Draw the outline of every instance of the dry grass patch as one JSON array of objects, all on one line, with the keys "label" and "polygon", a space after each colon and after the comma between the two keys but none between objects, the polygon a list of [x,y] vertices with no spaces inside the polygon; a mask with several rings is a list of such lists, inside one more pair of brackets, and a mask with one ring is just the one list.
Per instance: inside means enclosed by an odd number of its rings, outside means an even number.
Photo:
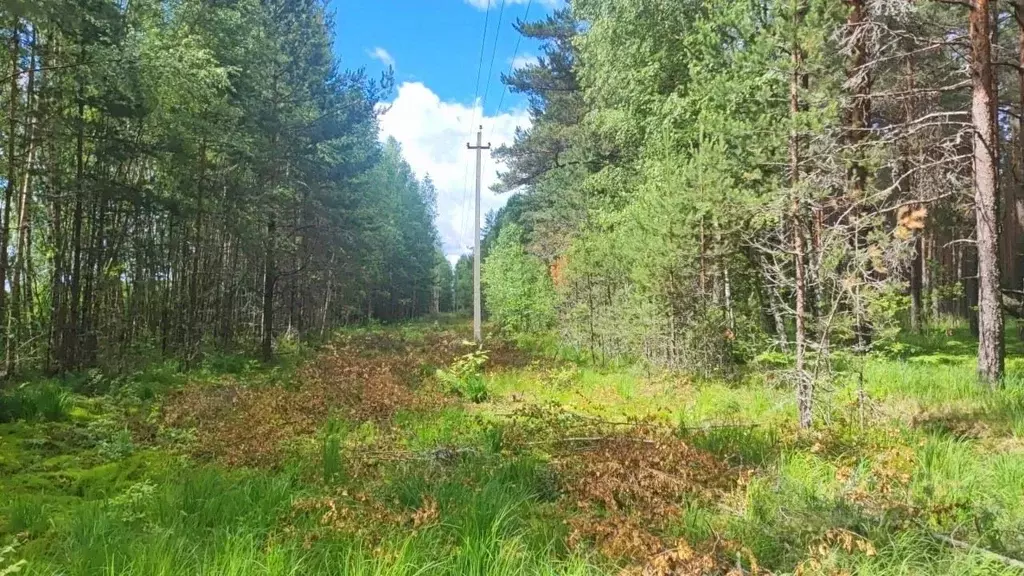
[{"label": "dry grass patch", "polygon": [[228,465],[271,466],[280,463],[286,441],[293,438],[311,435],[334,413],[349,421],[387,423],[399,410],[431,408],[445,402],[438,392],[427,387],[416,389],[419,366],[448,354],[454,346],[448,341],[413,344],[391,336],[376,335],[372,337],[346,338],[325,347],[317,359],[298,370],[294,387],[271,386],[254,388],[235,382],[214,386],[195,384],[187,386],[170,397],[163,410],[164,423],[171,426],[193,428],[197,431],[197,441],[192,449],[195,456],[214,459]]}]

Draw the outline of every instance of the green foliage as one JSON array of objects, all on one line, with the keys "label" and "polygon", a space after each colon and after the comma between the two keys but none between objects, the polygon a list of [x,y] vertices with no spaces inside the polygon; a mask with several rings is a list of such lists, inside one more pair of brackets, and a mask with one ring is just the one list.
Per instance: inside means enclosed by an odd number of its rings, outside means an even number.
[{"label": "green foliage", "polygon": [[[894,286],[871,294],[867,297],[868,315],[873,327],[873,346],[880,350],[888,350],[899,347],[898,339],[901,334],[901,326],[899,318],[903,311],[909,307],[909,298]],[[898,354],[894,349],[891,353]]]},{"label": "green foliage", "polygon": [[776,369],[785,368],[792,365],[793,359],[791,355],[777,351],[768,351],[758,354],[753,360],[754,365],[772,369]]},{"label": "green foliage", "polygon": [[[1010,385],[993,393],[975,384],[968,335],[921,334],[914,342],[924,355],[892,360],[880,354],[857,358],[856,367],[863,370],[863,399],[856,379],[836,377],[820,400],[828,424],[811,433],[796,433],[792,421],[795,400],[762,367],[784,363],[784,356],[766,355],[746,379],[708,380],[644,367],[615,369],[556,364],[549,357],[514,369],[486,364],[498,353],[474,352],[459,358],[437,378],[449,386],[477,376],[487,383],[491,403],[472,407],[453,401],[402,410],[386,422],[348,420],[335,413],[293,440],[294,457],[276,468],[236,469],[181,457],[178,448],[139,438],[132,454],[112,462],[98,454],[101,441],[123,429],[140,405],[121,395],[84,400],[71,419],[58,422],[22,422],[0,426],[0,494],[0,540],[21,534],[22,573],[82,575],[104,573],[139,575],[190,573],[352,575],[593,575],[617,572],[633,561],[606,557],[594,543],[571,539],[573,527],[606,520],[590,516],[569,497],[562,466],[567,460],[603,457],[598,443],[557,440],[586,438],[639,426],[638,431],[663,430],[698,454],[721,461],[723,469],[743,470],[742,481],[682,495],[668,503],[664,541],[669,547],[681,537],[696,550],[727,540],[741,547],[745,570],[755,558],[761,569],[779,573],[831,571],[882,576],[1014,573],[976,551],[954,549],[933,538],[932,533],[953,534],[971,545],[1019,558],[1024,551],[1023,459],[1017,450],[1024,413],[1021,388]],[[434,341],[425,325],[390,329],[427,346]],[[367,354],[396,354],[396,365],[416,364],[386,345]],[[237,378],[258,388],[266,385],[257,369]],[[654,446],[629,443],[623,462]],[[304,392],[293,384],[282,401]],[[634,503],[621,498],[615,504],[627,512]],[[673,484],[691,479],[682,475],[664,479]],[[509,405],[520,407],[512,418],[505,416]],[[433,386],[409,386],[431,395]],[[156,387],[157,400],[171,389]],[[427,377],[412,366],[407,373]]]},{"label": "green foliage", "polygon": [[544,264],[539,258],[526,253],[522,245],[523,230],[517,225],[511,224],[502,229],[486,260],[482,275],[483,288],[489,311],[499,326],[513,335],[524,335],[542,332],[552,327],[556,318],[555,308],[557,300],[552,281]]},{"label": "green foliage", "polygon": [[126,428],[119,428],[109,436],[100,440],[97,447],[99,454],[103,457],[110,460],[121,460],[131,455],[135,450],[135,446],[130,431]]},{"label": "green foliage", "polygon": [[325,483],[332,483],[341,477],[344,472],[341,450],[342,446],[343,438],[342,434],[336,432],[332,433],[329,431],[323,438],[321,444],[322,477]]},{"label": "green foliage", "polygon": [[41,421],[59,421],[67,418],[73,406],[73,399],[66,389],[57,383],[50,381],[26,383],[16,388],[0,391],[0,423],[22,420]]},{"label": "green foliage", "polygon": [[434,283],[437,287],[439,291],[438,298],[438,311],[442,313],[454,312],[456,310],[455,305],[454,293],[455,287],[455,272],[442,250],[438,249],[435,256],[434,273]]},{"label": "green foliage", "polygon": [[436,376],[450,391],[477,403],[487,400],[489,393],[487,383],[483,375],[483,368],[488,358],[488,352],[484,350],[478,350],[457,358],[447,369],[437,371]]},{"label": "green foliage", "polygon": [[463,255],[457,261],[453,272],[454,276],[454,307],[455,311],[465,313],[472,313],[473,307],[473,256]]},{"label": "green foliage", "polygon": [[17,549],[17,543],[13,543],[0,548],[0,576],[9,576],[20,573],[26,567],[27,561],[22,559],[16,561],[12,558]]},{"label": "green foliage", "polygon": [[37,537],[45,533],[49,525],[49,514],[52,508],[45,497],[38,495],[19,495],[12,498],[3,509],[3,514],[5,518],[4,531],[9,534],[30,536]]},{"label": "green foliage", "polygon": [[[375,317],[393,321],[429,313],[437,276],[436,188],[429,178],[419,179],[407,165],[396,142],[379,140],[379,102],[390,97],[394,79],[389,72],[373,79],[361,70],[345,70],[333,49],[334,22],[322,0],[202,1],[41,0],[4,6],[5,76],[20,80],[0,88],[5,114],[3,175],[9,197],[3,208],[11,257],[5,280],[12,305],[4,307],[4,372],[13,376],[34,373],[83,373],[95,367],[120,376],[152,361],[173,359],[178,369],[225,361],[260,344],[264,356],[295,351],[302,341],[322,337],[338,326]],[[243,321],[242,308],[268,300],[263,322]],[[76,392],[105,395],[107,382],[84,378]]]},{"label": "green foliage", "polygon": [[157,486],[146,480],[132,484],[125,491],[109,500],[109,505],[121,521],[128,523],[139,521],[146,517],[146,510],[154,496]]}]

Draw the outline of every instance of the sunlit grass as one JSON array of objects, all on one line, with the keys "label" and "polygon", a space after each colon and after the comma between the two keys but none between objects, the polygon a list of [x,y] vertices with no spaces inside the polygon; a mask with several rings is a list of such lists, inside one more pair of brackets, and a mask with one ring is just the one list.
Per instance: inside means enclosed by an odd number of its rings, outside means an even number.
[{"label": "sunlit grass", "polygon": [[[777,573],[882,575],[1015,574],[979,552],[952,548],[934,538],[939,533],[1012,557],[1024,557],[1024,364],[1011,356],[1006,386],[994,392],[976,383],[970,338],[959,329],[930,331],[907,340],[913,351],[898,358],[879,356],[837,359],[834,373],[821,378],[817,399],[818,430],[802,434],[795,429],[795,403],[784,365],[759,364],[735,379],[702,379],[640,367],[596,367],[547,343],[552,355],[523,368],[487,370],[488,401],[474,405],[454,399],[428,409],[402,410],[387,421],[348,421],[336,416],[323,421],[309,438],[296,438],[288,459],[276,468],[237,471],[182,456],[183,431],[159,430],[157,438],[117,454],[106,448],[125,423],[102,424],[130,413],[139,423],[154,422],[160,398],[185,380],[166,365],[120,381],[65,383],[61,389],[89,392],[71,396],[73,410],[0,424],[0,545],[19,534],[27,574],[448,575],[617,574],[622,560],[604,557],[585,542],[570,548],[568,520],[575,511],[544,449],[509,449],[509,416],[531,406],[556,404],[566,411],[616,422],[650,418],[688,444],[719,458],[745,478],[728,492],[711,496],[688,496],[675,504],[665,541],[681,538],[697,547],[724,540],[742,547],[741,561],[750,569],[752,559]],[[288,385],[294,366],[263,366],[228,357],[207,359],[197,373],[202,379],[237,378],[257,386]],[[389,338],[425,343],[436,326],[426,323],[394,328]],[[301,502],[333,502],[345,513],[332,517],[327,506],[302,507]],[[370,335],[381,327],[349,329],[344,335]],[[856,545],[844,545],[835,534],[848,534]]]}]

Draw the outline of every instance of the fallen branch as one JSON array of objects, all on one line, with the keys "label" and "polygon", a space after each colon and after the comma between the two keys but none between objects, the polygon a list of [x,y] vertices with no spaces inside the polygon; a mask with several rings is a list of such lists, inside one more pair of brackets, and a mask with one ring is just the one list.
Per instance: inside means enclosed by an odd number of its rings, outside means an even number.
[{"label": "fallen branch", "polygon": [[565,443],[579,443],[609,441],[616,441],[640,443],[651,445],[658,444],[651,440],[635,438],[608,436],[597,436],[595,437],[577,437],[561,438],[550,440],[525,443],[524,446],[532,446],[547,445]]},{"label": "fallen branch", "polygon": [[570,411],[566,411],[566,414],[579,419],[598,423],[611,426],[635,426],[639,423],[631,421],[619,421],[611,420],[598,416],[594,416]]},{"label": "fallen branch", "polygon": [[696,430],[701,431],[721,429],[749,429],[761,427],[763,424],[755,423],[751,423],[749,424],[708,424],[689,426],[679,426],[675,428],[678,430]]},{"label": "fallen branch", "polygon": [[933,538],[950,546],[962,550],[976,552],[988,558],[999,562],[1007,566],[1024,571],[1024,561],[1022,561],[999,554],[990,550],[967,543],[939,533],[930,533]]},{"label": "fallen branch", "polygon": [[[954,548],[970,552],[976,552],[987,558],[1001,563],[1009,567],[1024,571],[1024,561],[1011,558],[987,549],[934,532],[930,532],[930,536],[937,540]],[[738,517],[742,517],[743,513],[728,506],[722,503],[718,503],[717,506],[720,510]],[[846,531],[866,541],[870,541],[867,537],[851,531],[843,529]]]}]

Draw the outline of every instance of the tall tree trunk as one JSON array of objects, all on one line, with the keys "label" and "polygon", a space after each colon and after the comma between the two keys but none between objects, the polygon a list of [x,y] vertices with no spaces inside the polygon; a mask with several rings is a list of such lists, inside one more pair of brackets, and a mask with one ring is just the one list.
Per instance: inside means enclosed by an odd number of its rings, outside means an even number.
[{"label": "tall tree trunk", "polygon": [[990,0],[975,0],[969,16],[969,32],[971,44],[972,122],[974,130],[973,149],[973,181],[975,205],[978,270],[978,324],[979,328],[978,367],[979,379],[991,386],[997,386],[1002,380],[1004,365],[1003,317],[1001,301],[999,242],[997,142],[996,138],[994,80],[991,53]]},{"label": "tall tree trunk", "polygon": [[824,209],[820,206],[815,206],[811,212],[811,239],[808,258],[811,263],[807,270],[808,280],[807,284],[812,288],[811,314],[814,319],[814,329],[818,342],[818,350],[819,358],[827,359],[829,355],[830,343],[828,321],[828,305],[826,293],[823,246],[825,232],[824,221]]},{"label": "tall tree trunk", "polygon": [[191,367],[192,361],[200,352],[200,343],[202,336],[202,330],[199,315],[200,303],[199,299],[200,267],[200,261],[202,256],[203,236],[204,199],[207,159],[206,143],[204,138],[199,151],[199,171],[197,181],[197,211],[194,224],[194,238],[190,266],[188,295],[187,332],[184,361],[186,369]]},{"label": "tall tree trunk", "polygon": [[[871,111],[871,98],[872,76],[868,66],[867,9],[866,0],[848,0],[850,11],[847,18],[847,32],[851,37],[851,57],[848,62],[847,81],[851,94],[850,105],[846,111],[846,143],[851,149],[852,160],[846,176],[849,200],[855,203],[862,202],[866,194],[868,173],[864,160],[863,143],[867,136]],[[867,328],[864,324],[860,287],[854,287],[855,330],[858,347],[862,349],[866,346]],[[859,252],[864,241],[860,224],[860,211],[851,209],[848,214],[848,224],[855,224],[852,240],[855,253]]]},{"label": "tall tree trunk", "polygon": [[[66,239],[63,229],[63,214],[64,208],[61,191],[62,185],[59,163],[60,157],[56,140],[52,138],[47,141],[48,180],[47,189],[53,199],[51,209],[50,227],[53,249],[50,261],[50,314],[51,318],[46,359],[44,369],[48,372],[56,372],[64,367],[64,342],[67,311],[67,301],[65,285],[67,256],[66,251]],[[51,121],[48,125],[48,129],[55,132],[59,124]],[[47,109],[51,108],[50,99],[46,98]],[[51,47],[51,63],[54,61]]]},{"label": "tall tree trunk", "polygon": [[[85,112],[84,87],[79,79],[77,90],[76,165],[76,184],[72,226],[71,248],[72,252],[71,290],[67,323],[67,331],[64,338],[63,369],[75,369],[78,365],[78,351],[81,337],[79,328],[82,279],[82,244],[81,240],[83,221],[83,204],[85,193],[85,165],[84,134]],[[85,60],[82,56],[80,62]]]},{"label": "tall tree trunk", "polygon": [[98,355],[98,319],[102,294],[99,290],[103,256],[103,246],[106,235],[106,199],[101,192],[93,201],[89,219],[90,225],[89,239],[87,245],[86,259],[82,297],[82,317],[80,321],[80,346],[79,363],[88,366],[95,366]]},{"label": "tall tree trunk", "polygon": [[[12,203],[18,180],[17,150],[18,106],[20,95],[20,21],[16,14],[13,19],[9,45],[10,75],[6,152],[8,161],[2,211],[0,215],[0,326],[5,325],[7,310],[6,296],[7,292],[8,244]],[[0,346],[12,345],[4,335],[0,335]]]},{"label": "tall tree trunk", "polygon": [[802,23],[804,7],[800,0],[793,0],[791,5],[793,10],[793,36],[791,49],[792,69],[790,80],[790,110],[792,127],[789,138],[790,185],[792,189],[791,216],[792,247],[795,270],[795,369],[797,377],[797,396],[799,423],[801,428],[809,428],[812,424],[813,384],[806,374],[805,367],[806,330],[805,323],[806,278],[804,241],[802,227],[800,190],[801,172],[801,145],[797,122],[800,111],[800,89],[806,86],[806,76],[803,70],[803,53],[798,37],[798,31]]},{"label": "tall tree trunk", "polygon": [[18,230],[11,286],[11,306],[8,333],[12,340],[6,348],[6,374],[13,375],[17,372],[19,350],[25,340],[23,329],[23,292],[30,285],[27,281],[27,265],[31,257],[28,251],[28,235],[31,200],[30,187],[35,151],[35,121],[33,115],[33,95],[35,87],[35,32],[33,32],[32,51],[29,60],[28,79],[26,87],[26,117],[28,122],[26,142],[27,152],[21,185],[19,204]]},{"label": "tall tree trunk", "polygon": [[[1006,240],[1002,243],[1003,259],[1005,264],[1003,281],[1009,287],[1019,290],[1024,286],[1024,273],[1021,250],[1024,237],[1024,116],[1017,121],[1016,141],[1014,149],[1012,174],[1016,185],[1005,196],[1004,203],[1003,233]],[[1019,0],[1014,6],[1014,14],[1018,30],[1018,60],[1017,79],[1019,95],[1018,104],[1018,112],[1024,115],[1024,7]]]}]

